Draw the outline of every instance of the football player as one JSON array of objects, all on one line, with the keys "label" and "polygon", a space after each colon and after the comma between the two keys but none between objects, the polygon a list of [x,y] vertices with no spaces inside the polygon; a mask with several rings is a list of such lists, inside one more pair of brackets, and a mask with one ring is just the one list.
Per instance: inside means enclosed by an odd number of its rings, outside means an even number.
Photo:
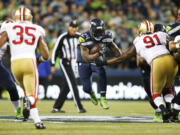
[{"label": "football player", "polygon": [[[155,115],[153,119],[154,122],[160,122],[161,120],[161,110],[157,107],[153,101],[151,94],[150,83],[150,67],[143,58],[138,55],[137,56],[136,58],[137,64],[138,69],[140,69],[140,72],[142,77],[141,79],[145,90],[148,96],[149,102],[154,110],[155,110]],[[156,32],[160,31],[165,32],[166,30],[164,25],[160,24],[155,24],[154,27],[154,32]]]},{"label": "football player", "polygon": [[[108,60],[99,61],[95,63],[100,66],[105,65],[116,64],[124,61],[136,55],[136,53],[146,60],[146,61],[151,67],[150,79],[151,81],[151,92],[152,98],[157,107],[161,109],[162,116],[163,120],[163,122],[170,122],[170,120],[171,112],[166,109],[170,108],[172,100],[174,96],[172,89],[173,82],[178,70],[178,66],[173,56],[171,56],[169,51],[166,47],[167,42],[168,34],[163,32],[155,32],[154,34],[154,26],[150,21],[146,20],[145,20],[139,24],[138,29],[138,35],[135,39],[132,46],[127,49],[122,55],[117,58],[113,58]],[[164,106],[164,102],[166,103],[166,107]]]},{"label": "football player", "polygon": [[[5,68],[2,62],[2,58],[6,51],[7,51],[8,43],[6,42],[0,50],[0,75],[1,73],[0,78],[0,86],[8,91],[10,96],[11,101],[13,105],[14,110],[16,114],[16,119],[22,119],[23,117],[21,112],[20,101],[17,89],[13,78],[12,77],[11,73]],[[13,20],[9,20],[11,19],[4,21],[2,24],[2,25],[6,23],[13,23]]]},{"label": "football player", "polygon": [[[45,32],[43,28],[37,25],[33,24],[32,23],[32,18],[31,11],[24,7],[22,7],[17,10],[16,11],[14,16],[15,22],[16,23],[9,23],[5,24],[2,26],[0,31],[2,34],[0,38],[0,47],[1,47],[8,41],[9,41],[11,54],[11,69],[16,81],[19,85],[24,91],[25,96],[23,100],[23,111],[24,119],[27,120],[30,114],[35,123],[35,127],[38,129],[44,129],[46,128],[41,121],[39,117],[38,111],[36,107],[37,98],[38,90],[38,85],[39,83],[38,78],[37,63],[43,62],[49,59],[49,52],[47,46],[47,45],[44,41],[43,37],[45,36]],[[38,46],[39,49],[42,56],[37,59],[36,61],[35,50]]]},{"label": "football player", "polygon": [[[176,21],[172,24],[171,24],[166,27],[166,31],[168,34],[170,38],[168,39],[170,40],[169,43],[169,50],[172,51],[175,58],[178,63],[179,66],[180,64],[180,54],[179,45],[178,41],[179,43],[180,29],[180,8],[178,11],[178,17]],[[172,121],[175,122],[179,122],[180,116],[179,112],[180,110],[180,93],[176,93],[178,94],[174,97],[173,102],[173,112],[172,110],[173,114],[172,112],[173,116]],[[179,117],[178,119],[178,115],[179,113]]]},{"label": "football player", "polygon": [[[119,56],[120,52],[117,46],[113,41],[112,34],[109,32],[105,30],[105,25],[104,21],[98,18],[97,18],[90,20],[90,28],[91,29],[86,32],[81,34],[79,38],[78,55],[77,62],[78,60],[78,68],[81,82],[83,86],[83,90],[90,95],[90,98],[93,104],[96,105],[98,104],[98,101],[92,89],[92,81],[91,77],[93,72],[97,72],[98,76],[98,91],[100,91],[101,98],[100,99],[100,104],[103,108],[104,109],[108,109],[109,107],[106,100],[106,90],[107,85],[106,74],[105,70],[103,66],[97,67],[92,63],[98,59],[102,59],[103,56],[105,51],[105,48],[108,47],[111,49],[115,56]],[[91,55],[90,51],[95,45],[99,45],[99,50]]]}]

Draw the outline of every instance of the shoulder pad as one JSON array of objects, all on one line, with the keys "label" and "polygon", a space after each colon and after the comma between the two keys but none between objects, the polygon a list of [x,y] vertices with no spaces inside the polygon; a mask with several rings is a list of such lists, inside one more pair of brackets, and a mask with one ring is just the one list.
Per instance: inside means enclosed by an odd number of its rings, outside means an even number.
[{"label": "shoulder pad", "polygon": [[113,42],[112,33],[110,31],[106,31],[104,36],[102,40],[103,43],[109,43]]}]

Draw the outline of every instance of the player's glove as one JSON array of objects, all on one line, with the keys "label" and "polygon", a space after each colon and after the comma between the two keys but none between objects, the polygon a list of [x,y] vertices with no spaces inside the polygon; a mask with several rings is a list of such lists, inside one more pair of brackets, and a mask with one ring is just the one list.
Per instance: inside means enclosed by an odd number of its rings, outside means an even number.
[{"label": "player's glove", "polygon": [[95,60],[95,62],[96,66],[100,67],[106,65],[107,63],[106,59],[101,55]]}]

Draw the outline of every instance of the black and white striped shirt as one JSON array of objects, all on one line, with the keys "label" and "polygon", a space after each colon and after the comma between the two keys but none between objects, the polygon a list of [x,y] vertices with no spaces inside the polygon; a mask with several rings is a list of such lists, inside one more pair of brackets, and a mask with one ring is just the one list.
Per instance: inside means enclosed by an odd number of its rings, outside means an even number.
[{"label": "black and white striped shirt", "polygon": [[66,33],[61,34],[58,38],[53,49],[51,62],[53,63],[51,64],[55,64],[55,61],[58,56],[62,59],[66,59],[70,60],[73,59],[77,59],[77,51],[78,39],[80,35],[81,34],[77,32],[75,36],[72,36],[67,33],[69,32],[64,32]]}]

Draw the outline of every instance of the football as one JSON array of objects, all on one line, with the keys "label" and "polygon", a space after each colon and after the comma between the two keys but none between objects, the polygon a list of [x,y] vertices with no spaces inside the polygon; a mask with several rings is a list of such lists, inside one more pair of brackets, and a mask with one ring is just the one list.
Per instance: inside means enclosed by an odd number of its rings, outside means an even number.
[{"label": "football", "polygon": [[98,44],[94,46],[89,50],[89,54],[94,54],[98,52],[99,50],[99,45]]}]

